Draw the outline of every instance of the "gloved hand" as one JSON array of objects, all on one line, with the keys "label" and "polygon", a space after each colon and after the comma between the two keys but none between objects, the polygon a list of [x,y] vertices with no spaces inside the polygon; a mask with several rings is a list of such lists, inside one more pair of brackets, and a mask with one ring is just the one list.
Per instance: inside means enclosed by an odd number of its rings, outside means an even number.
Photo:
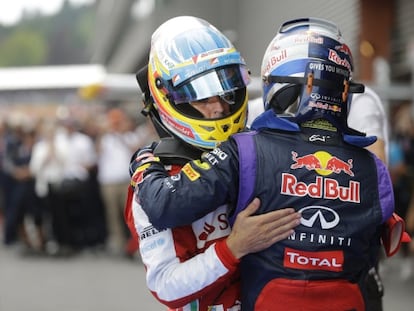
[{"label": "gloved hand", "polygon": [[160,160],[157,156],[156,158],[153,153],[159,142],[152,142],[151,144],[143,147],[137,150],[133,155],[130,162],[129,171],[131,178],[131,186],[134,188],[143,178],[143,174],[146,168],[148,168],[152,163],[156,162],[160,162]]},{"label": "gloved hand", "polygon": [[158,144],[158,142],[152,142],[152,143],[143,147],[138,149],[132,156],[130,162],[129,171],[131,178],[134,174],[134,173],[138,167],[145,163],[149,158],[154,157],[153,153]]}]

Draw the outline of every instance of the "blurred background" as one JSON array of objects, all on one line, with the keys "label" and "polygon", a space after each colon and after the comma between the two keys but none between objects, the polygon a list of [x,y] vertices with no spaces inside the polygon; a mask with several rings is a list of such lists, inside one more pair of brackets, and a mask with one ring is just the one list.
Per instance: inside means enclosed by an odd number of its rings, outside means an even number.
[{"label": "blurred background", "polygon": [[[147,63],[151,33],[167,19],[180,15],[194,15],[205,19],[224,32],[244,56],[253,76],[249,91],[252,98],[260,96],[260,65],[265,49],[282,22],[291,18],[316,17],[332,20],[338,24],[353,53],[355,65],[354,79],[372,87],[381,98],[389,129],[390,145],[390,170],[400,205],[410,229],[414,231],[414,212],[412,196],[414,182],[414,2],[410,0],[292,0],[288,1],[270,0],[54,0],[22,1],[14,0],[0,5],[0,151],[1,171],[0,236],[2,240],[0,251],[0,311],[24,310],[24,301],[17,302],[22,283],[7,283],[4,277],[17,278],[38,272],[28,284],[35,287],[52,265],[56,274],[74,271],[60,265],[72,262],[71,268],[90,272],[97,257],[100,277],[89,286],[98,287],[108,283],[120,282],[128,297],[124,297],[124,305],[132,304],[128,290],[134,295],[137,278],[144,301],[154,301],[146,292],[142,267],[122,220],[123,195],[118,193],[115,202],[107,197],[115,183],[122,190],[129,180],[126,167],[130,154],[139,147],[156,139],[154,131],[141,114],[141,92],[133,75]],[[408,293],[414,286],[412,250],[408,244],[395,258],[385,260],[381,267],[386,287],[385,305],[391,309],[404,310],[414,301]],[[75,180],[79,181],[71,188],[82,187],[87,195],[78,198],[67,192],[63,202],[58,183]],[[91,293],[73,308],[68,302],[61,310],[97,310],[97,305],[86,303]],[[119,301],[113,307],[104,292],[99,292],[102,302],[101,310],[111,310],[122,305]],[[63,277],[74,282],[73,290],[77,289],[81,276],[71,272]],[[58,276],[49,282],[50,288],[44,292],[54,293],[60,280]],[[48,310],[57,303],[46,303],[32,310]],[[140,277],[126,281],[124,279],[139,268]],[[140,310],[160,310],[155,302]],[[117,276],[100,273],[104,271],[122,271]],[[111,170],[109,163],[124,163]],[[33,294],[33,299],[45,293],[41,291]],[[132,306],[116,309],[133,310]],[[59,265],[53,266],[56,259]]]},{"label": "blurred background", "polygon": [[[105,100],[125,100],[121,96],[131,95],[134,101],[137,90],[132,75],[147,62],[151,34],[164,20],[179,15],[195,15],[206,19],[223,31],[234,43],[244,56],[254,76],[258,76],[262,57],[265,49],[282,22],[288,19],[306,16],[325,18],[337,22],[353,53],[356,71],[355,78],[373,86],[380,94],[387,106],[411,100],[413,89],[411,75],[414,65],[414,4],[409,0],[359,0],[339,1],[319,0],[305,1],[295,0],[284,2],[268,0],[250,1],[246,0],[208,1],[176,0],[125,0],[121,1],[107,0],[52,0],[48,1],[38,1],[38,5],[25,5],[18,20],[6,8],[17,5],[2,5],[3,22],[0,22],[0,66],[9,78],[1,77],[2,104],[27,100],[17,98],[17,90],[25,88],[46,88],[48,83],[52,87],[70,88],[91,86],[80,94],[89,99],[100,96]],[[9,72],[13,69],[34,69],[39,66],[53,66],[47,69],[69,70],[60,78],[44,81],[45,77],[56,75],[49,73],[36,80],[34,70]],[[70,102],[79,100],[68,95],[65,99]],[[123,88],[115,95],[116,87]],[[16,79],[10,79],[12,73]]]},{"label": "blurred background", "polygon": [[[268,0],[250,1],[246,0],[208,1],[176,0],[51,0],[23,6],[19,16],[8,8],[26,2],[16,0],[16,4],[2,5],[3,20],[0,24],[0,87],[2,108],[14,104],[23,104],[27,101],[56,103],[56,94],[68,104],[82,100],[117,101],[136,101],[137,89],[133,74],[146,63],[152,32],[168,18],[179,15],[195,15],[206,19],[223,31],[234,43],[244,56],[254,77],[258,77],[262,57],[265,49],[282,22],[288,19],[306,16],[325,18],[337,22],[353,53],[356,67],[355,78],[373,87],[380,94],[388,113],[391,107],[412,100],[414,86],[411,78],[414,65],[414,5],[411,0],[357,0],[341,1],[315,0],[303,2],[296,0],[284,2]],[[258,96],[258,83],[252,83],[253,96]],[[58,75],[53,70],[62,70],[62,75]]]}]

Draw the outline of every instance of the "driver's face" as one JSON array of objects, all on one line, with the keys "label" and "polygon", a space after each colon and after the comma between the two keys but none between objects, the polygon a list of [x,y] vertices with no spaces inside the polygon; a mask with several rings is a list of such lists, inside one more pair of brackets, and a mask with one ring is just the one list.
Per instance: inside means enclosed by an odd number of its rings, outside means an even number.
[{"label": "driver's face", "polygon": [[207,119],[211,119],[224,117],[230,113],[230,108],[228,103],[220,97],[218,96],[214,96],[206,99],[201,100],[192,102],[190,104],[196,109]]}]

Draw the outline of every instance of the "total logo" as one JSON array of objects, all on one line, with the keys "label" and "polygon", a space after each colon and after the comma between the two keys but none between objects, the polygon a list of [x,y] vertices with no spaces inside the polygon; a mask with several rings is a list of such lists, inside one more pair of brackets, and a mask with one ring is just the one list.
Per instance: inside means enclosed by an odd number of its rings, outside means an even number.
[{"label": "total logo", "polygon": [[343,251],[339,250],[327,251],[312,252],[287,248],[286,247],[284,254],[284,266],[288,268],[303,270],[318,270],[334,272],[339,272],[343,271],[344,257]]}]

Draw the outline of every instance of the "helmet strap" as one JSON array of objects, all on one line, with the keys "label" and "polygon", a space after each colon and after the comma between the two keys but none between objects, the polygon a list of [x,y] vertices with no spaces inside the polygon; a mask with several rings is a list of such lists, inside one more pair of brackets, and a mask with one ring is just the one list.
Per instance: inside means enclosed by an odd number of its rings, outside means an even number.
[{"label": "helmet strap", "polygon": [[313,72],[309,72],[311,73],[308,73],[306,85],[306,90],[307,94],[310,94],[312,90],[313,86],[314,75]]},{"label": "helmet strap", "polygon": [[160,117],[153,103],[147,103],[143,110],[141,112],[144,116],[149,117],[157,133],[160,138],[173,136],[173,134],[165,127],[161,121]]},{"label": "helmet strap", "polygon": [[343,85],[344,83],[344,88],[342,94],[342,101],[345,102],[347,101],[349,90],[349,82],[346,80],[344,80]]}]

